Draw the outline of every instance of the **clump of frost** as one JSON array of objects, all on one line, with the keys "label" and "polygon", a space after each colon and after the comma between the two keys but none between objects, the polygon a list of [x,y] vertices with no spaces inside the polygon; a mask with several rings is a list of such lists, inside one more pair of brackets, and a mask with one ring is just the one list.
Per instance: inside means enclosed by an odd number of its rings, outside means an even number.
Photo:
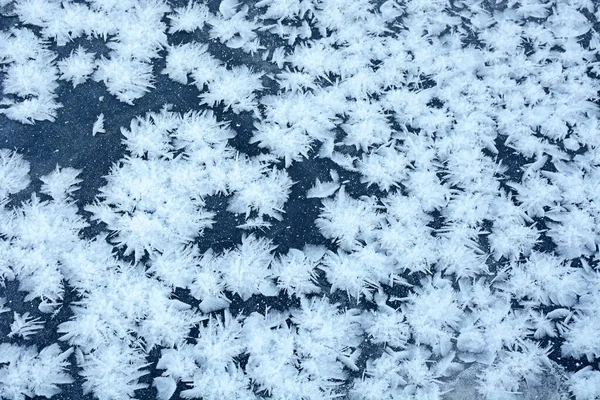
[{"label": "clump of frost", "polygon": [[[565,374],[561,367],[553,363],[551,366],[545,368],[539,376],[537,381],[521,382],[517,393],[498,393],[498,398],[509,399],[516,398],[514,399],[533,400],[543,398],[549,400],[565,400],[569,398],[568,391],[565,384]],[[485,369],[485,366],[480,364],[474,364],[458,374],[455,378],[446,382],[442,387],[445,393],[442,398],[446,400],[473,400],[480,399],[482,395],[478,390],[477,383],[478,378]]]},{"label": "clump of frost", "polygon": [[284,211],[283,207],[289,196],[290,190],[293,183],[286,170],[278,169],[274,166],[270,169],[267,163],[256,158],[251,159],[247,157],[237,157],[229,172],[230,176],[229,188],[235,193],[229,204],[227,211],[244,214],[248,218],[253,212],[258,213],[259,217],[266,216],[278,220],[282,220]]},{"label": "clump of frost", "polygon": [[340,310],[336,304],[331,304],[326,297],[313,297],[309,299],[301,299],[301,308],[292,312],[292,320],[298,327],[298,338],[296,352],[301,358],[300,365],[302,369],[302,375],[319,387],[323,392],[321,396],[331,395],[339,384],[346,379],[347,375],[345,368],[355,369],[352,354],[362,341],[362,329],[360,323],[360,313],[359,309]]},{"label": "clump of frost", "polygon": [[74,380],[65,371],[69,365],[68,358],[73,352],[72,348],[63,352],[57,343],[42,349],[38,354],[37,346],[20,346],[3,342],[0,346],[0,389],[0,397],[11,400],[19,400],[28,397],[40,396],[50,398],[61,392],[59,385],[71,384]]},{"label": "clump of frost", "polygon": [[92,393],[100,400],[125,399],[135,398],[135,390],[146,388],[147,384],[139,383],[139,378],[149,373],[144,368],[148,365],[143,353],[121,345],[118,341],[114,341],[109,345],[100,347],[93,353],[85,355],[80,361],[81,375],[85,380],[82,385],[85,394]]},{"label": "clump of frost", "polygon": [[288,315],[267,309],[264,316],[256,312],[245,318],[242,333],[244,341],[248,344],[247,349],[249,356],[245,371],[258,387],[257,392],[276,397],[289,395],[298,396],[311,396],[310,389],[296,367],[300,361],[294,350],[297,336],[292,328],[288,328],[285,321]]},{"label": "clump of frost", "polygon": [[406,348],[411,335],[410,327],[407,323],[405,314],[399,310],[393,308],[386,304],[387,296],[378,293],[375,296],[377,303],[378,309],[367,315],[363,323],[365,331],[369,336],[373,343],[384,344],[393,349],[399,350]]},{"label": "clump of frost", "polygon": [[47,313],[60,304],[64,293],[64,278],[61,261],[64,254],[72,250],[79,242],[79,233],[88,225],[84,218],[77,214],[78,210],[71,195],[77,188],[79,171],[71,168],[61,169],[57,167],[55,171],[42,177],[42,194],[49,196],[51,200],[41,200],[35,192],[29,200],[8,211],[4,222],[0,227],[0,233],[6,241],[1,242],[8,246],[4,254],[7,268],[2,271],[2,278],[11,280],[16,277],[19,281],[19,290],[27,292],[25,302],[37,298],[42,300],[39,309]]},{"label": "clump of frost", "polygon": [[399,187],[401,183],[405,182],[409,174],[409,168],[408,170],[409,161],[401,152],[390,146],[383,146],[374,151],[363,155],[361,159],[356,162],[356,168],[361,175],[361,182],[367,184],[367,186],[378,185],[381,190],[389,191],[393,188]]},{"label": "clump of frost", "polygon": [[548,234],[557,245],[557,251],[568,260],[582,256],[592,255],[597,249],[597,244],[600,240],[597,229],[596,218],[588,212],[575,207],[571,207],[561,212],[553,213],[548,216],[553,222],[548,223],[549,230]]},{"label": "clump of frost", "polygon": [[[21,21],[39,27],[43,40],[50,40],[62,47],[80,37],[103,39],[110,50],[109,54],[95,61],[93,55],[80,46],[55,65],[53,52],[46,56],[41,52],[34,56],[16,61],[10,68],[16,69],[6,77],[5,94],[12,94],[26,99],[18,102],[10,98],[3,99],[1,105],[9,108],[0,110],[10,118],[25,123],[32,123],[36,120],[53,120],[60,105],[55,100],[56,79],[60,70],[60,79],[70,80],[75,87],[84,82],[91,76],[94,80],[104,82],[109,92],[125,103],[132,104],[154,86],[151,60],[159,58],[159,51],[167,45],[166,26],[162,21],[163,16],[172,9],[164,1],[121,2],[120,4],[91,2],[87,4],[67,1],[60,3],[52,1],[23,1],[15,5],[15,12]],[[13,29],[11,33],[2,35],[4,40],[17,44],[28,44],[28,48],[45,47],[44,41],[32,32],[24,36],[25,29]],[[28,85],[18,74],[25,74],[39,93],[27,89]],[[2,63],[13,63],[7,57],[0,55]],[[25,53],[22,49],[12,52],[16,55]],[[15,47],[10,44],[6,50]]]},{"label": "clump of frost", "polygon": [[[350,399],[373,399],[382,397],[389,399],[397,398],[404,399],[431,399],[436,400],[441,399],[441,391],[438,385],[439,380],[443,375],[443,371],[437,368],[430,359],[431,353],[419,346],[412,346],[407,350],[398,352],[388,349],[378,358],[368,360],[365,375],[362,379],[356,379],[350,392]],[[442,360],[439,364],[451,364],[452,356],[446,360]]]},{"label": "clump of frost", "polygon": [[452,289],[451,282],[438,276],[421,281],[420,287],[414,288],[414,292],[410,293],[402,307],[408,323],[411,327],[416,343],[429,345],[435,354],[443,357],[449,354],[452,349],[452,340],[454,332],[463,317],[463,311],[457,293]]},{"label": "clump of frost", "polygon": [[81,84],[86,82],[89,77],[94,71],[96,68],[94,61],[94,53],[88,53],[83,47],[79,46],[78,48],[71,52],[69,56],[62,59],[57,62],[57,66],[60,72],[60,79],[71,81],[74,88]]},{"label": "clump of frost", "polygon": [[230,301],[225,294],[225,283],[222,276],[222,272],[215,263],[216,256],[211,248],[201,256],[198,263],[199,268],[193,272],[193,279],[189,287],[191,295],[200,300],[199,308],[202,312],[207,313],[229,307]]},{"label": "clump of frost", "polygon": [[363,197],[359,199],[355,199],[349,196],[346,192],[344,186],[342,186],[334,199],[326,199],[322,200],[323,206],[319,218],[314,222],[325,237],[336,241],[342,249],[349,250],[355,249],[360,245],[361,241],[367,241],[381,220],[381,216],[378,212],[378,206],[373,198]]},{"label": "clump of frost", "polygon": [[[210,55],[206,53],[208,46],[195,43],[185,43],[183,44],[169,47],[167,56],[166,57],[166,67],[163,71],[163,74],[167,74],[169,78],[179,83],[184,84],[188,84],[188,75],[194,72],[197,72],[206,61],[212,59]],[[204,78],[208,81],[207,77]]]},{"label": "clump of frost", "polygon": [[562,356],[580,358],[584,357],[591,363],[600,356],[600,340],[598,340],[598,335],[594,334],[599,324],[598,306],[600,303],[600,295],[597,284],[600,277],[597,271],[591,269],[584,260],[583,265],[585,272],[581,278],[581,284],[577,286],[573,285],[569,285],[572,291],[577,290],[578,302],[573,306],[574,312],[568,309],[568,313],[563,312],[558,318],[564,317],[564,320],[558,324],[562,335],[565,340],[561,347]]},{"label": "clump of frost", "polygon": [[369,147],[380,145],[387,142],[390,138],[392,132],[387,119],[384,114],[382,106],[378,103],[362,101],[348,104],[347,117],[347,121],[341,127],[346,135],[342,143],[349,146],[353,146],[357,149],[361,149],[365,152]]},{"label": "clump of frost", "polygon": [[577,298],[580,294],[580,288],[584,287],[584,277],[579,269],[572,267],[560,258],[546,253],[533,252],[524,263],[512,263],[506,271],[498,275],[495,285],[498,288],[511,294],[514,299],[522,301],[532,300],[542,305],[555,305],[565,307],[573,307],[577,302]]},{"label": "clump of frost", "polygon": [[290,295],[300,296],[320,292],[320,288],[317,285],[317,269],[325,252],[324,248],[317,246],[308,245],[302,250],[292,248],[284,255],[280,255],[272,264],[272,268],[277,277],[277,285],[280,289],[285,291]]},{"label": "clump of frost", "polygon": [[5,74],[2,83],[4,97],[0,101],[0,113],[11,119],[28,124],[44,120],[55,121],[57,108],[63,107],[56,100],[56,95],[58,72],[55,62],[56,54],[48,49],[47,44],[39,38],[29,29],[22,28],[0,33],[0,65],[5,65],[4,70]]},{"label": "clump of frost", "polygon": [[255,125],[255,131],[249,143],[257,143],[260,148],[266,148],[274,155],[284,159],[286,169],[294,161],[299,161],[308,158],[308,154],[312,147],[312,139],[300,130],[296,129],[283,127],[275,123],[262,122]]},{"label": "clump of frost", "polygon": [[253,53],[261,48],[256,32],[259,28],[255,21],[251,21],[246,18],[250,8],[246,5],[238,8],[241,4],[235,1],[225,0],[219,4],[219,15],[213,18],[209,23],[211,26],[209,33],[211,39],[217,39],[229,47],[235,49],[241,49],[247,52]]},{"label": "clump of frost", "polygon": [[231,292],[239,295],[244,301],[254,294],[261,294],[265,296],[273,296],[278,293],[273,281],[273,271],[269,268],[273,258],[272,252],[276,247],[271,244],[270,240],[251,235],[242,238],[242,243],[236,249],[226,251],[218,258],[214,261],[219,269],[222,273],[226,288]]},{"label": "clump of frost", "polygon": [[29,186],[30,182],[29,173],[30,169],[30,165],[19,153],[6,149],[0,149],[0,203],[10,195],[19,192]]},{"label": "clump of frost", "polygon": [[212,106],[223,103],[226,110],[230,109],[235,113],[239,113],[243,111],[249,111],[257,113],[256,93],[260,91],[263,87],[260,79],[263,74],[254,72],[246,66],[241,66],[228,69],[221,68],[219,73],[209,85],[208,91],[200,96],[202,100],[201,104]]},{"label": "clump of frost", "polygon": [[586,400],[590,400],[598,398],[600,395],[600,372],[594,370],[590,367],[585,367],[571,376],[570,385],[570,389],[577,399]]},{"label": "clump of frost", "polygon": [[[146,162],[138,158],[132,158],[124,162],[121,167],[113,169],[108,186],[102,189],[102,201],[86,207],[94,214],[94,218],[106,223],[109,229],[115,232],[115,244],[126,247],[126,254],[134,254],[137,260],[146,252],[159,251],[168,251],[171,246],[189,243],[206,228],[211,226],[213,214],[203,209],[202,199],[196,199],[188,189],[174,186],[175,182],[170,179],[170,174],[176,170],[181,162],[175,162],[169,167],[170,163],[163,161]],[[130,175],[129,181],[123,181],[116,177]]]},{"label": "clump of frost", "polygon": [[[246,346],[242,338],[242,327],[240,321],[232,316],[229,312],[225,311],[223,319],[210,317],[206,326],[200,328],[195,346],[186,345],[179,351],[169,351],[162,354],[158,368],[167,370],[162,374],[172,379],[179,379],[186,384],[186,388],[181,393],[182,398],[195,398],[200,397],[213,400],[224,398],[237,399],[252,399],[256,397],[250,388],[250,382],[234,359],[246,351]],[[189,365],[190,369],[182,369],[184,365]]]},{"label": "clump of frost", "polygon": [[523,343],[519,351],[508,351],[504,352],[494,365],[487,369],[484,369],[477,379],[479,379],[478,392],[489,400],[519,398],[521,394],[521,386],[524,384],[529,387],[534,387],[539,385],[544,370],[551,368],[551,364],[548,358],[548,350],[539,347],[534,343],[528,341]]},{"label": "clump of frost", "polygon": [[363,296],[369,297],[372,290],[378,287],[380,280],[387,280],[383,277],[377,276],[376,271],[379,269],[384,269],[387,264],[387,260],[383,254],[378,252],[372,247],[366,246],[361,248],[355,248],[355,251],[350,253],[340,250],[336,252],[329,251],[325,254],[322,264],[319,268],[324,271],[328,281],[331,285],[331,293],[338,289],[347,292],[348,296],[358,299]]},{"label": "clump of frost", "polygon": [[97,62],[97,69],[93,76],[94,81],[103,81],[110,93],[115,96],[121,101],[128,104],[133,105],[133,101],[141,97],[153,87],[152,65],[139,59],[120,57],[116,55],[108,59],[103,57]]},{"label": "clump of frost", "polygon": [[197,29],[202,29],[212,16],[208,8],[205,4],[202,4],[191,1],[184,7],[178,7],[174,8],[172,13],[167,16],[170,20],[170,24],[169,33],[182,32],[180,31],[191,32]]},{"label": "clump of frost", "polygon": [[74,192],[80,189],[79,188],[78,184],[82,182],[78,177],[81,171],[73,168],[61,168],[57,165],[56,169],[49,174],[40,178],[43,184],[41,188],[41,192],[51,197],[55,202],[68,202],[72,200]]},{"label": "clump of frost", "polygon": [[[132,121],[129,129],[121,129],[130,155],[113,167],[96,203],[85,207],[94,214],[93,218],[104,222],[113,233],[115,244],[125,247],[125,255],[134,254],[138,260],[146,253],[150,254],[155,251],[163,253],[189,243],[202,234],[203,229],[211,228],[214,214],[204,208],[204,196],[221,194],[232,194],[227,210],[237,214],[244,214],[250,227],[255,217],[261,220],[265,217],[281,220],[283,209],[293,183],[286,171],[273,167],[274,158],[261,156],[250,158],[243,154],[236,154],[226,142],[236,134],[224,123],[217,121],[212,113],[189,112],[182,116],[164,109],[158,113],[150,113],[144,118],[137,118]],[[181,149],[183,154],[174,156]]]}]

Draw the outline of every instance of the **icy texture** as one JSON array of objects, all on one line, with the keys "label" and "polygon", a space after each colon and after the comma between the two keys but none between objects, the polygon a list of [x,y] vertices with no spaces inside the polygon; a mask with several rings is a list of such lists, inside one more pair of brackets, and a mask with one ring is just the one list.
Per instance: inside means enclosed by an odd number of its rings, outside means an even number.
[{"label": "icy texture", "polygon": [[[49,398],[75,386],[81,395],[104,400],[142,398],[263,399],[568,399],[600,399],[600,274],[598,267],[600,212],[599,36],[596,31],[600,10],[594,1],[264,0],[256,2],[168,2],[161,0],[0,0],[0,17],[8,21],[0,32],[0,124],[39,123],[38,136],[51,121],[61,121],[61,103],[99,88],[122,106],[122,115],[81,105],[93,118],[82,132],[96,143],[119,135],[123,148],[90,201],[79,200],[86,172],[65,162],[39,171],[33,149],[0,148],[0,393],[0,399]],[[198,96],[183,106],[164,104],[155,87],[176,96]],[[152,104],[116,133],[117,121],[140,104]],[[2,137],[14,134],[0,125]]]}]

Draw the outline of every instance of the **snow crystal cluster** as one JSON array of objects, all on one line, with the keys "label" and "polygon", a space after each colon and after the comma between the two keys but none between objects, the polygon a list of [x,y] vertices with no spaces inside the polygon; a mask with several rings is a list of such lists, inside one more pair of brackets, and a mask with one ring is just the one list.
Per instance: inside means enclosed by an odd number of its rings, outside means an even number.
[{"label": "snow crystal cluster", "polygon": [[[0,148],[0,399],[50,398],[60,393],[100,400],[155,399],[467,399],[600,399],[600,109],[600,5],[591,0],[275,0],[214,2],[153,0],[0,0],[0,125],[16,122],[41,125],[60,120],[66,96],[98,83],[127,110],[166,80],[173,91],[193,90],[198,99],[181,111],[168,104],[135,116],[119,132],[111,121],[111,109],[96,113],[87,130],[91,141],[119,135],[124,147],[90,203],[79,201],[82,171],[66,163],[35,176],[25,149]],[[300,226],[313,233],[292,243],[279,243],[286,231]],[[224,241],[211,240],[218,231],[234,232]]]}]

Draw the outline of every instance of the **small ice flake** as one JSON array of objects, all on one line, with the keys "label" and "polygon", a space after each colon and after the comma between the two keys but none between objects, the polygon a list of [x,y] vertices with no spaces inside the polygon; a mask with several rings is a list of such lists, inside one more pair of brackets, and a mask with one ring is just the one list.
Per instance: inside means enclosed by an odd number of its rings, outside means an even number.
[{"label": "small ice flake", "polygon": [[94,136],[98,133],[106,133],[104,126],[104,114],[102,113],[98,115],[97,119],[94,123],[92,129],[92,135]]},{"label": "small ice flake", "polygon": [[313,187],[308,191],[306,197],[309,198],[325,198],[330,196],[338,190],[340,186],[339,182],[332,181],[328,182],[322,182],[317,178],[315,183]]}]

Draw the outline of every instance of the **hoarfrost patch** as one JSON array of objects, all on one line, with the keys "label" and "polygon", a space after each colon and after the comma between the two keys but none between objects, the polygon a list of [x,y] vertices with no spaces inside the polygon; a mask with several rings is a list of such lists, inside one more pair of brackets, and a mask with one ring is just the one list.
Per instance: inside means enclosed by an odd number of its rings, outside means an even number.
[{"label": "hoarfrost patch", "polygon": [[[249,4],[226,0],[213,5],[193,1],[175,5],[159,0],[96,1],[0,0],[1,17],[20,22],[0,30],[0,123],[7,118],[25,124],[61,122],[61,95],[80,94],[90,77],[123,104],[123,116],[146,97],[156,106],[157,89],[168,83],[176,97],[190,88],[197,100],[135,115],[121,133],[124,154],[114,163],[90,205],[78,202],[84,173],[66,162],[43,176],[30,176],[35,161],[28,149],[0,149],[0,328],[6,336],[0,347],[0,397],[10,399],[38,396],[52,397],[74,382],[83,393],[104,400],[142,397],[224,399],[292,398],[407,399],[594,399],[600,397],[599,359],[600,281],[598,272],[600,165],[598,90],[600,37],[594,29],[600,12],[593,2],[528,1],[473,4],[467,1],[267,0]],[[105,133],[104,125],[117,117],[110,109],[94,110],[86,132]],[[42,337],[57,342],[40,349],[33,344]],[[95,144],[117,137],[99,135]]]}]

